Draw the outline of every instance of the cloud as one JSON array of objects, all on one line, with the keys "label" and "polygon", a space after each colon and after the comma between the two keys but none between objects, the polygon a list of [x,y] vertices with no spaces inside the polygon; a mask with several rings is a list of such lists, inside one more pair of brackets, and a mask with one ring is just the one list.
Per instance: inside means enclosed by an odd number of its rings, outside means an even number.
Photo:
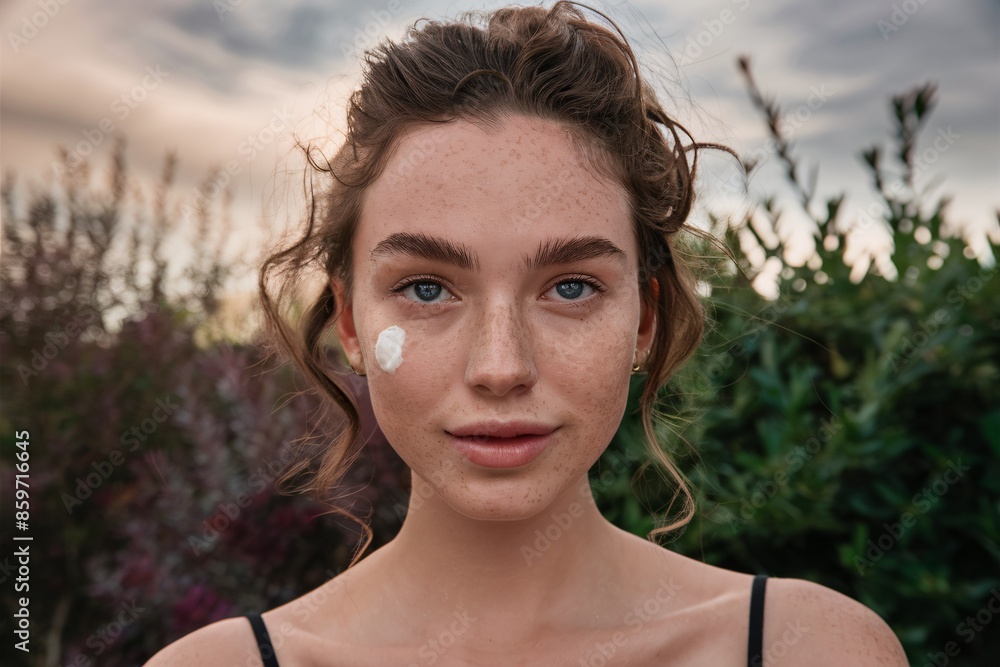
[{"label": "cloud", "polygon": [[[116,123],[115,134],[129,138],[131,161],[143,177],[155,179],[166,150],[176,148],[181,160],[180,183],[193,188],[210,165],[240,158],[239,146],[266,126],[277,110],[290,110],[299,129],[318,107],[329,107],[332,124],[342,123],[343,107],[358,70],[356,58],[344,58],[356,45],[370,47],[382,36],[397,38],[419,17],[457,16],[460,10],[500,6],[495,0],[458,6],[444,0],[422,3],[386,0],[375,4],[312,0],[271,3],[150,0],[140,3],[68,3],[16,54],[6,41],[0,81],[0,142],[4,167],[26,173],[47,171],[57,143],[73,144],[108,115],[112,102],[141,82],[146,66],[162,65],[171,75],[122,121]],[[750,104],[735,65],[737,55],[751,54],[761,86],[792,112],[808,102],[813,86],[824,86],[833,93],[796,128],[797,150],[807,164],[821,163],[820,192],[847,190],[858,203],[873,195],[857,156],[858,150],[889,137],[888,97],[926,80],[940,81],[940,103],[928,127],[951,126],[962,137],[938,164],[964,216],[990,217],[999,203],[996,191],[1000,145],[994,115],[1000,104],[995,37],[1000,10],[995,2],[979,0],[961,6],[928,0],[902,25],[885,40],[876,22],[891,15],[893,3],[714,0],[696,3],[662,3],[655,0],[594,3],[619,23],[633,41],[643,64],[660,82],[668,106],[699,140],[720,140],[749,152],[764,142],[764,124]],[[244,206],[257,198],[290,143],[290,135],[259,151],[234,184]],[[38,6],[33,0],[5,3],[0,15],[0,34],[16,31]],[[781,188],[779,169],[765,185]]]}]

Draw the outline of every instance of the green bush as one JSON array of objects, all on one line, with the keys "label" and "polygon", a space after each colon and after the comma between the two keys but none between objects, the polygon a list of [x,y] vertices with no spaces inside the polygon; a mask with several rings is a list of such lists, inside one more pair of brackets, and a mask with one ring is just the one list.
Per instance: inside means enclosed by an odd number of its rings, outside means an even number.
[{"label": "green bush", "polygon": [[[997,628],[976,629],[975,615],[1000,593],[1000,284],[995,266],[967,258],[967,241],[948,235],[946,200],[928,203],[914,185],[916,134],[933,107],[934,87],[926,86],[892,99],[901,180],[891,179],[876,148],[862,153],[882,200],[880,220],[862,210],[857,224],[886,224],[894,241],[893,267],[875,260],[871,274],[859,281],[841,256],[849,237],[837,223],[843,198],[828,201],[826,218],[816,220],[817,254],[807,266],[783,266],[777,299],[767,301],[750,288],[746,277],[716,260],[719,276],[708,304],[713,325],[700,352],[663,393],[664,407],[684,420],[664,433],[693,486],[698,514],[670,546],[686,555],[740,571],[811,580],[843,592],[876,610],[897,632],[913,664],[922,664],[955,641],[963,664],[996,664],[986,636]],[[648,509],[663,512],[674,489],[643,473],[630,484],[594,484],[603,511],[624,527],[644,536],[654,524]],[[813,195],[800,184],[798,164],[779,129],[780,110],[761,96],[743,61],[751,94],[774,130],[773,143],[801,200],[792,204],[806,210]],[[628,419],[597,471],[611,463],[632,462],[628,472],[639,473],[636,422]],[[771,199],[761,206],[773,222],[781,213]],[[784,249],[780,243],[767,252],[780,259]],[[744,256],[738,256],[742,272],[753,271]],[[734,246],[739,228],[725,232]]]}]

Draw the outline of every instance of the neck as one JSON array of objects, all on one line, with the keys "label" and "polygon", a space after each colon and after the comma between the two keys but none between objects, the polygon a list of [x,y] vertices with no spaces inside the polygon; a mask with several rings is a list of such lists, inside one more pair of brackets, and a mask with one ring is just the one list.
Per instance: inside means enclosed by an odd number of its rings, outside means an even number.
[{"label": "neck", "polygon": [[[621,566],[624,533],[603,518],[593,498],[586,474],[560,494],[550,506],[529,519],[507,521],[474,520],[456,511],[435,494],[413,493],[404,525],[395,539],[379,551],[386,550],[381,569],[398,592],[402,605],[412,605],[427,622],[446,625],[456,618],[475,619],[476,631],[522,640],[544,633],[546,629],[584,629],[598,625],[602,609],[607,610],[607,599],[627,575]],[[430,487],[414,474],[413,489],[427,491]]]}]

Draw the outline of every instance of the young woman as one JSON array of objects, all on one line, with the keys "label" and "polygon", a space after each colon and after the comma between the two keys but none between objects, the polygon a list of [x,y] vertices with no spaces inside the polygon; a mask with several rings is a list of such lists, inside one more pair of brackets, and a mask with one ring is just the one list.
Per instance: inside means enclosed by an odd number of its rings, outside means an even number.
[{"label": "young woman", "polygon": [[[621,35],[567,1],[550,7],[506,8],[453,23],[427,22],[401,42],[384,44],[369,54],[363,84],[350,100],[347,141],[329,165],[329,191],[315,201],[303,239],[268,260],[260,275],[264,306],[278,337],[304,372],[351,417],[351,427],[326,450],[313,483],[319,491],[338,481],[359,449],[356,408],[325,360],[324,334],[334,330],[355,373],[367,376],[372,408],[386,438],[412,470],[414,492],[399,536],[323,586],[275,610],[216,622],[163,649],[149,665],[581,665],[906,665],[902,647],[888,626],[868,608],[830,589],[802,580],[757,577],[706,565],[619,529],[603,518],[592,497],[587,472],[609,444],[624,415],[631,373],[645,373],[642,416],[651,452],[684,484],[656,443],[651,423],[656,392],[698,345],[703,317],[691,272],[673,249],[692,204],[693,155],[700,145],[681,142],[686,131],[669,118],[641,76],[631,49]],[[320,269],[326,288],[295,328],[281,319],[281,307],[302,271]],[[276,274],[286,279],[277,298],[267,288]]]}]

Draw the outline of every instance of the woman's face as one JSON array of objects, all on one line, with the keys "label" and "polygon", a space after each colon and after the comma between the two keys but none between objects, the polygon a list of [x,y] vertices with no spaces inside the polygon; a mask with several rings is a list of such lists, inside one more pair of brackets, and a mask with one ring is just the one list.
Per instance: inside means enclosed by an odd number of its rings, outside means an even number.
[{"label": "woman's face", "polygon": [[[560,492],[582,477],[609,444],[624,414],[634,351],[643,359],[652,335],[652,311],[641,304],[637,278],[637,252],[625,190],[589,169],[561,124],[513,115],[498,130],[486,131],[466,121],[416,127],[404,135],[383,172],[368,190],[353,247],[354,290],[336,325],[351,364],[367,373],[372,405],[381,430],[404,461],[451,507],[470,518],[508,520],[527,518],[549,506]],[[378,334],[394,324],[405,332],[400,366],[389,373],[375,360]],[[527,422],[550,435],[523,436],[503,443],[494,438],[454,436],[455,431],[496,433],[496,423]],[[517,450],[541,451],[528,463],[491,458],[489,453],[518,440]]]}]

